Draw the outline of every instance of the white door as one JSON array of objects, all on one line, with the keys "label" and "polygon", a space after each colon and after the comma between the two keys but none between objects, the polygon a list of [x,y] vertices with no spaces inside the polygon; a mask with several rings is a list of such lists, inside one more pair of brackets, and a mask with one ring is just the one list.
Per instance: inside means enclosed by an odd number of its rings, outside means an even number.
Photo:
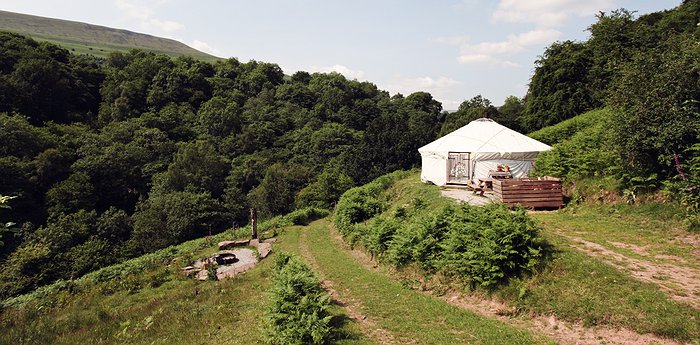
[{"label": "white door", "polygon": [[464,184],[468,183],[470,175],[469,153],[463,153],[449,152],[448,155],[448,160],[447,183],[458,184]]}]

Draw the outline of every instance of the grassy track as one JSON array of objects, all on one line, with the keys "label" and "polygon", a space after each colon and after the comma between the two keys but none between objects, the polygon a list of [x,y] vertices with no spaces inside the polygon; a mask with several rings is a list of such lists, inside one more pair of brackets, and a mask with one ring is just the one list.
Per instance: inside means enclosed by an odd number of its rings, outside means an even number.
[{"label": "grassy track", "polygon": [[361,307],[360,313],[364,315],[375,325],[389,334],[389,343],[442,344],[520,344],[547,343],[546,339],[534,335],[528,331],[518,329],[495,320],[490,320],[404,287],[400,283],[387,278],[379,273],[367,270],[335,245],[330,236],[327,220],[313,222],[306,230],[307,236],[290,235],[285,237],[285,248],[300,253],[306,245],[323,278],[332,281],[335,289],[343,299],[360,301]]},{"label": "grassy track", "polygon": [[563,235],[569,237],[576,237],[597,243],[609,249],[620,253],[626,256],[661,263],[671,263],[675,265],[700,268],[697,251],[697,244],[683,238],[691,236],[684,227],[682,213],[675,206],[656,203],[648,203],[637,206],[633,206],[621,204],[613,205],[601,205],[601,204],[573,206],[561,212],[535,215],[547,232]]}]

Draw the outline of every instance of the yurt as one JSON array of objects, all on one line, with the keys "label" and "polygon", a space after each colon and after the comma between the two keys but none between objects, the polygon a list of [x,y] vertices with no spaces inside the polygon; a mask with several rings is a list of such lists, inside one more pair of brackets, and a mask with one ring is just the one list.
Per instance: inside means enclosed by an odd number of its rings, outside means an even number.
[{"label": "yurt", "polygon": [[495,171],[499,165],[508,165],[513,178],[527,177],[534,164],[534,160],[541,152],[551,150],[550,146],[503,126],[488,118],[482,118],[473,121],[466,125],[418,149],[422,159],[421,178],[423,182],[431,182],[440,186],[451,184],[466,184],[479,178],[485,178],[489,176],[490,171]]}]

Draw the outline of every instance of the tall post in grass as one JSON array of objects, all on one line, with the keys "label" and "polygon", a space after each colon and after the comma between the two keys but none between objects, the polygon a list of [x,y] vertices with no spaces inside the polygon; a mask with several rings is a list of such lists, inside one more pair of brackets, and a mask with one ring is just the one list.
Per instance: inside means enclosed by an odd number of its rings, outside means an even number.
[{"label": "tall post in grass", "polygon": [[256,239],[258,238],[257,229],[257,212],[255,208],[250,208],[250,221],[252,232],[252,239]]}]

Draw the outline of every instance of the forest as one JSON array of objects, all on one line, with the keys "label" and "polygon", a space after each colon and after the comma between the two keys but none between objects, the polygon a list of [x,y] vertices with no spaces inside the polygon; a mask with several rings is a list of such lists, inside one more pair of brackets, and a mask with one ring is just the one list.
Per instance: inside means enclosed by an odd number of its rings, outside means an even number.
[{"label": "forest", "polygon": [[[210,63],[186,57],[173,58],[137,50],[112,53],[106,59],[71,54],[61,47],[8,32],[0,33],[0,227],[0,298],[15,296],[54,281],[79,277],[93,270],[181,242],[246,224],[249,207],[256,207],[263,219],[306,207],[333,208],[341,193],[392,171],[417,167],[421,161],[417,148],[477,118],[486,117],[525,133],[534,132],[555,148],[538,160],[538,172],[572,180],[604,176],[613,180],[618,192],[667,189],[692,212],[700,211],[700,49],[700,1],[687,0],[674,10],[642,15],[623,9],[599,15],[586,42],[554,42],[537,61],[527,94],[520,98],[512,95],[499,107],[479,94],[463,102],[457,111],[448,113],[428,92],[392,95],[369,82],[350,81],[338,73],[284,73],[277,64],[255,61],[241,62],[234,58]],[[587,111],[605,108],[586,124],[586,133],[567,141],[535,131],[573,118]]]}]

